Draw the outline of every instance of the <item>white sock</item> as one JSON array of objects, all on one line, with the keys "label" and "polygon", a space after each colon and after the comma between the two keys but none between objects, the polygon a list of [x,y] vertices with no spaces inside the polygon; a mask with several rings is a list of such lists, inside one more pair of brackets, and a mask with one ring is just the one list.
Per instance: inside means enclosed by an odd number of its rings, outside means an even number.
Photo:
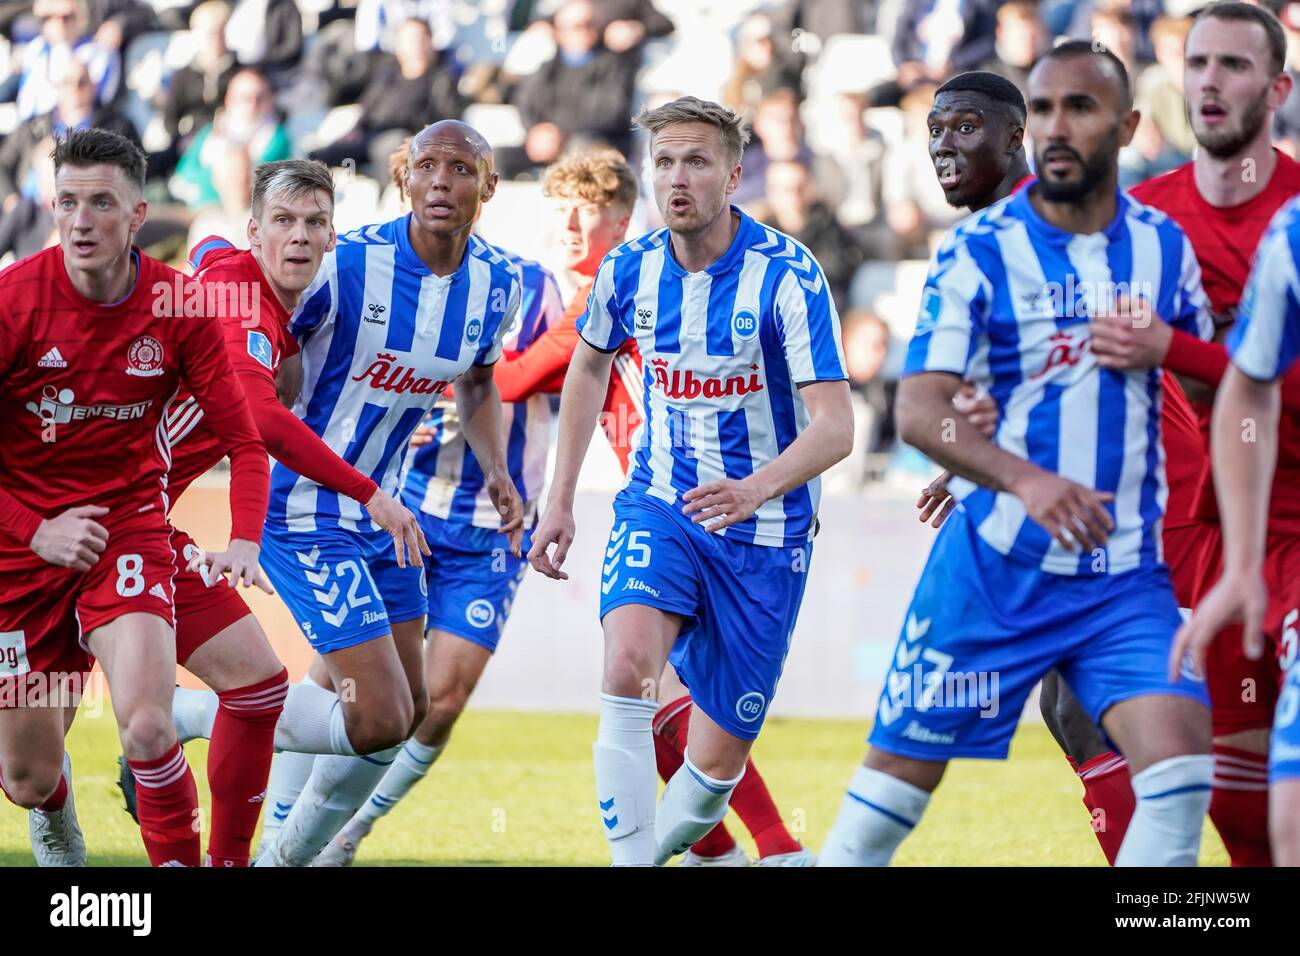
[{"label": "white sock", "polygon": [[602,694],[597,739],[592,748],[600,815],[614,866],[649,866],[654,864],[657,848],[655,829],[657,774],[652,733],[652,721],[658,708],[657,702]]},{"label": "white sock", "polygon": [[177,735],[182,744],[198,738],[210,739],[219,706],[219,699],[216,693],[210,690],[194,690],[177,687],[174,691],[173,702],[173,719]]},{"label": "white sock", "polygon": [[417,783],[425,777],[445,746],[427,746],[412,738],[406,742],[374,790],[344,829],[344,834],[353,841],[358,841],[369,834],[375,822],[390,811]]},{"label": "white sock", "polygon": [[309,681],[290,685],[282,713],[276,725],[275,746],[276,750],[310,754],[336,754],[355,756],[356,752],[348,738],[342,705],[338,695]]},{"label": "white sock", "polygon": [[273,844],[280,830],[310,777],[315,759],[315,755],[290,752],[282,752],[273,758],[264,805],[262,837],[261,847],[265,848]]},{"label": "white sock", "polygon": [[919,821],[931,795],[922,789],[883,772],[859,766],[852,778],[836,820],[819,855],[819,866],[860,867],[888,865],[896,849]]},{"label": "white sock", "polygon": [[684,852],[699,839],[708,834],[725,815],[730,797],[745,772],[730,780],[718,780],[703,773],[691,762],[687,747],[682,765],[670,780],[658,806],[655,822],[655,835],[658,848],[655,865],[663,865],[674,856]]},{"label": "white sock", "polygon": [[399,745],[388,750],[364,756],[321,755],[316,758],[311,777],[280,831],[275,848],[279,865],[306,866],[352,817],[387,771],[403,747]]},{"label": "white sock", "polygon": [[1138,799],[1135,810],[1115,861],[1116,866],[1196,866],[1204,822],[1212,795],[1214,759],[1211,755],[1185,755],[1161,761],[1132,776],[1133,790]]}]

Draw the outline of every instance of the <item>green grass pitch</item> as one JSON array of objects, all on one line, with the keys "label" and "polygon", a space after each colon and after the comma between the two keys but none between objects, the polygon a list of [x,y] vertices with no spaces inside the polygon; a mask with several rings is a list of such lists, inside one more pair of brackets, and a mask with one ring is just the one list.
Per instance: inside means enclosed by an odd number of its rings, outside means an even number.
[{"label": "green grass pitch", "polygon": [[[608,857],[597,821],[590,749],[596,727],[595,716],[470,711],[461,719],[449,747],[426,780],[380,824],[361,848],[357,865],[607,865]],[[1044,727],[1034,724],[1020,728],[1008,762],[955,761],[924,819],[897,856],[898,865],[1103,865],[1081,798],[1081,788]],[[864,754],[864,725],[858,722],[771,719],[754,751],[756,760],[788,824],[804,844],[817,850],[831,824],[850,774]],[[136,827],[123,810],[116,784],[117,729],[108,715],[90,719],[81,714],[69,739],[77,804],[92,866],[146,865]],[[25,813],[9,804],[0,809],[0,866],[32,866]],[[196,741],[186,747],[206,813],[205,743]],[[1222,843],[1207,821],[1201,865],[1227,865]],[[752,857],[754,846],[734,813],[726,823]]]}]

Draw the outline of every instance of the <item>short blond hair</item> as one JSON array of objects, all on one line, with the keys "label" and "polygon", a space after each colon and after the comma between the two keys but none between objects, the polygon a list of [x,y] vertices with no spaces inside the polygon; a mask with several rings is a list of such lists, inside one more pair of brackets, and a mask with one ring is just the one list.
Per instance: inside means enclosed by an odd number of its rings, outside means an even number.
[{"label": "short blond hair", "polygon": [[671,124],[687,122],[704,123],[718,128],[724,150],[733,164],[739,163],[745,146],[749,142],[750,132],[742,116],[728,107],[692,96],[684,96],[654,109],[643,109],[634,119],[635,125],[650,132],[652,137],[663,128]]},{"label": "short blond hair", "polygon": [[637,200],[638,186],[636,177],[623,155],[614,149],[604,148],[568,154],[546,168],[542,181],[542,194],[549,198],[576,198],[606,206],[616,206],[630,212]]}]

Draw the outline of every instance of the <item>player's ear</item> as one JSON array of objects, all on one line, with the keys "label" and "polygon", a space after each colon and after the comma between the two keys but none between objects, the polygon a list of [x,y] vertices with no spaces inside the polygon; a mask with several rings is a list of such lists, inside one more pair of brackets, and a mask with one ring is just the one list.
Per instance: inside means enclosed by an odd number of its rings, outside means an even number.
[{"label": "player's ear", "polygon": [[1007,151],[1013,153],[1019,152],[1023,149],[1025,128],[1021,123],[1012,123],[1009,128],[1008,136]]},{"label": "player's ear", "polygon": [[1132,109],[1122,115],[1120,143],[1121,147],[1125,147],[1130,144],[1142,119],[1141,112],[1136,109]]},{"label": "player's ear", "polygon": [[1269,107],[1274,110],[1280,109],[1287,101],[1295,85],[1293,77],[1290,72],[1284,70],[1272,79],[1270,86]]},{"label": "player's ear", "polygon": [[247,225],[246,232],[251,248],[260,248],[261,242],[259,228],[259,223],[256,217],[250,216]]},{"label": "player's ear", "polygon": [[337,234],[331,223],[329,237],[324,250],[327,253],[333,251],[336,245]]},{"label": "player's ear", "polygon": [[143,198],[139,198],[136,203],[133,209],[130,227],[130,231],[133,238],[138,232],[147,218],[148,210],[148,204]]},{"label": "player's ear", "polygon": [[733,168],[728,179],[725,192],[729,197],[737,189],[740,182],[742,171],[742,165],[738,162]]},{"label": "player's ear", "polygon": [[494,196],[499,180],[499,175],[494,171],[488,174],[485,178],[481,193],[481,202],[487,202]]}]

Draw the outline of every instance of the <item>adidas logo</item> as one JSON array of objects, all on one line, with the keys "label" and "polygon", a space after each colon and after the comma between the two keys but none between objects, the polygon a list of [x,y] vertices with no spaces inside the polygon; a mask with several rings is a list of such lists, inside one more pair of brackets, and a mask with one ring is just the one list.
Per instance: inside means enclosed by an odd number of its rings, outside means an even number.
[{"label": "adidas logo", "polygon": [[149,590],[149,594],[161,600],[167,601],[167,597],[165,592],[160,583],[155,583]]},{"label": "adidas logo", "polygon": [[41,368],[67,368],[68,364],[61,354],[57,346],[47,351],[43,357],[38,361],[37,366]]}]

